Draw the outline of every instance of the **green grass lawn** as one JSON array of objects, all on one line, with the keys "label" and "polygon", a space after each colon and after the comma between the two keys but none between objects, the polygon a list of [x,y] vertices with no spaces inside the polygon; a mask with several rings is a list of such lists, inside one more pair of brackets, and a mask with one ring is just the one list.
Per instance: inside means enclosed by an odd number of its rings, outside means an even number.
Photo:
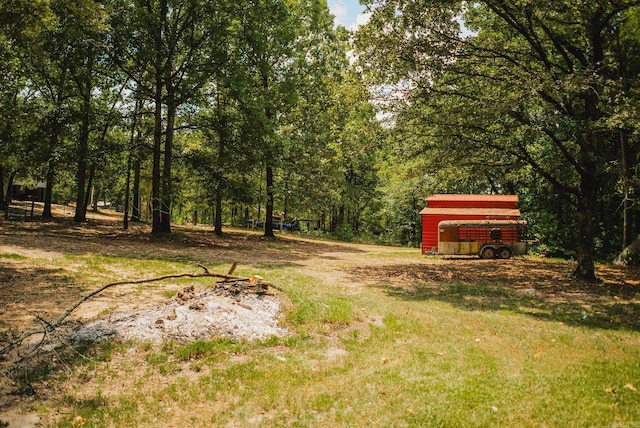
[{"label": "green grass lawn", "polygon": [[[239,425],[292,426],[619,426],[640,420],[640,353],[637,333],[598,331],[529,319],[525,316],[505,313],[467,312],[434,302],[384,302],[384,296],[372,296],[355,302],[364,307],[353,311],[352,318],[364,318],[365,311],[373,309],[382,316],[381,322],[328,335],[320,316],[311,317],[315,331],[262,343],[234,343],[222,340],[144,350],[144,373],[137,371],[138,361],[123,361],[133,344],[111,350],[111,358],[75,368],[71,376],[85,376],[97,384],[90,396],[81,398],[70,392],[59,411],[70,413],[59,425],[73,427],[75,415],[86,419],[91,426],[152,425],[164,420],[180,421],[193,426]],[[126,376],[129,371],[138,378],[130,390],[108,393],[110,381]],[[49,402],[41,410],[54,411]]]},{"label": "green grass lawn", "polygon": [[[337,256],[316,261],[321,251],[302,262],[240,264],[240,275],[258,274],[280,286],[287,301],[284,322],[290,327],[290,336],[258,342],[235,342],[223,339],[157,346],[141,343],[104,343],[66,351],[58,357],[66,363],[32,376],[37,387],[50,389],[45,399],[31,401],[47,423],[57,426],[256,426],[496,427],[591,427],[640,426],[640,334],[635,324],[606,327],[565,317],[557,305],[536,304],[536,311],[517,310],[522,303],[506,283],[500,294],[490,285],[441,280],[442,294],[393,292],[394,285],[350,275],[350,266],[357,266],[357,257],[384,258],[386,264],[427,263],[416,251],[353,245],[351,254],[344,259]],[[72,282],[79,283],[89,267],[92,285],[119,271],[134,272],[144,266],[146,274],[162,274],[194,270],[190,257],[146,260],[115,256],[62,254],[46,261],[49,267],[63,269]],[[263,245],[272,252],[296,252],[289,241]],[[478,299],[501,300],[496,306],[473,304]],[[24,262],[23,256],[4,256],[16,263]],[[408,282],[404,285],[419,290],[421,284]],[[155,292],[169,294],[159,284]],[[637,295],[630,309],[637,311]]]}]

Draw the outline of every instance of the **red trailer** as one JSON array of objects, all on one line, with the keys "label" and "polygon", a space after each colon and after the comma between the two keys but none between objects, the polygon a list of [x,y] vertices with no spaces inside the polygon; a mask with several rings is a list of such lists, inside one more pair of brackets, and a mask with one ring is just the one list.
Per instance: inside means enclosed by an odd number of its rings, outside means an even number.
[{"label": "red trailer", "polygon": [[522,255],[527,253],[527,225],[525,221],[519,220],[450,220],[440,222],[438,226],[438,253],[445,255],[477,255],[485,259],[498,258],[507,259],[514,255]]},{"label": "red trailer", "polygon": [[521,214],[517,207],[518,201],[518,195],[494,195],[472,194],[437,194],[426,198],[427,206],[420,212],[422,220],[422,254],[439,253],[438,242],[439,231],[438,226],[440,222],[450,220],[518,220]]}]

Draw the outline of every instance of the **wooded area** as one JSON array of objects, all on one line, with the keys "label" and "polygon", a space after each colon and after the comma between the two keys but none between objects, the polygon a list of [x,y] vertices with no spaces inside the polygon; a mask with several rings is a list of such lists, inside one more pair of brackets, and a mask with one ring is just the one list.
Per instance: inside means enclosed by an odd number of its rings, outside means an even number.
[{"label": "wooded area", "polygon": [[284,212],[284,223],[296,217],[345,239],[358,237],[408,245],[419,245],[419,213],[427,196],[434,193],[518,193],[529,230],[548,254],[577,260],[576,276],[593,279],[595,260],[612,260],[640,233],[640,213],[635,202],[638,180],[640,1],[429,1],[368,0],[372,19],[355,34],[334,25],[325,0],[221,0],[7,0],[0,5],[0,206],[8,216],[10,202],[16,183],[23,189],[45,182],[43,217],[50,218],[53,201],[75,205],[74,221],[85,222],[88,208],[106,200],[130,213],[123,222],[149,220],[153,233],[169,233],[173,222],[208,222],[221,234],[223,224],[244,225],[247,218],[264,220],[265,236],[273,236],[272,215]]}]

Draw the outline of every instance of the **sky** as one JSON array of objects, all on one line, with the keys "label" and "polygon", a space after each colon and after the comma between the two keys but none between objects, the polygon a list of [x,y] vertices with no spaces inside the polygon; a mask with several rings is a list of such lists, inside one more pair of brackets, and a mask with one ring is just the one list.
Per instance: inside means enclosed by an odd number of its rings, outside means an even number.
[{"label": "sky", "polygon": [[350,30],[355,29],[360,25],[366,23],[368,16],[364,13],[365,7],[359,4],[359,0],[328,0],[328,5],[331,12],[335,17],[335,25],[341,25]]}]

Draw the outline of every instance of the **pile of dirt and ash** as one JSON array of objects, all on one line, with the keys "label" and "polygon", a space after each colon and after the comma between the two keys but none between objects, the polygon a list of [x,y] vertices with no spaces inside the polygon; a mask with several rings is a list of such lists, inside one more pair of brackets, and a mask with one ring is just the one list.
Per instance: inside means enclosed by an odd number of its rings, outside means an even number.
[{"label": "pile of dirt and ash", "polygon": [[275,295],[267,293],[265,287],[244,281],[218,283],[213,287],[198,291],[192,286],[185,287],[172,298],[163,304],[137,311],[112,313],[107,317],[83,324],[72,336],[75,341],[98,341],[110,339],[127,340],[138,340],[156,343],[171,340],[183,342],[214,337],[226,337],[236,340],[260,340],[275,336],[285,336],[288,330],[279,324],[282,303]]}]

